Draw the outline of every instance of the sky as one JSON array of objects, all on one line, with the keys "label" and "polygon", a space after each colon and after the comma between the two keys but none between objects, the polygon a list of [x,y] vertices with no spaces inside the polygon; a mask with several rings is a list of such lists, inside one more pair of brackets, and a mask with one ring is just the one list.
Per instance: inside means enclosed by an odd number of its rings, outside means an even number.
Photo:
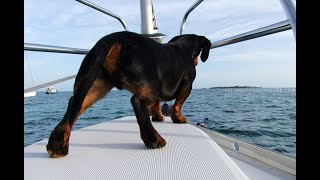
[{"label": "sky", "polygon": [[[296,87],[296,43],[292,29],[282,32],[239,43],[210,50],[209,59],[204,64],[201,60],[196,67],[197,75],[192,88],[205,88],[221,86],[248,86],[271,87]],[[91,49],[98,40],[104,36],[111,33],[124,30],[120,22],[111,17],[73,0],[24,0],[24,42],[40,44],[87,49]],[[279,0],[247,0],[243,1],[225,0],[204,0],[198,7],[189,14],[183,34],[195,34],[205,36],[213,42],[282,21],[287,19]],[[33,77],[34,85],[38,85],[68,76],[76,74],[85,55],[24,51],[24,88],[33,87],[31,75]],[[194,4],[195,0],[153,0],[154,9],[157,22],[158,32],[166,35],[162,43],[167,43],[170,39],[179,34],[182,18],[189,7]],[[140,0],[89,0],[92,2],[120,16],[126,23],[129,31],[141,33]],[[72,91],[74,79],[54,85],[59,91]],[[28,66],[29,61],[31,76]]]}]

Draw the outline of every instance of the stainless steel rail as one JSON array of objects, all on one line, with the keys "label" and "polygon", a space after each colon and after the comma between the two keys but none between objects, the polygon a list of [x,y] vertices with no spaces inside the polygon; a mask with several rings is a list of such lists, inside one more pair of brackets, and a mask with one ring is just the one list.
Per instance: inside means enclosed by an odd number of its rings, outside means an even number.
[{"label": "stainless steel rail", "polygon": [[[77,54],[86,54],[90,51],[86,49],[82,49],[63,47],[56,46],[42,45],[38,44],[24,43],[24,50],[31,51],[50,52],[60,53]],[[29,88],[25,89],[24,92],[24,93],[37,90],[48,86],[66,81],[72,79],[76,77],[76,75],[71,75],[73,76],[70,76],[53,81],[39,85]]]},{"label": "stainless steel rail", "polygon": [[[290,23],[289,20],[286,20],[281,22],[264,27],[251,31],[235,36],[222,40],[216,42],[212,42],[212,44],[211,48],[215,48],[224,46],[255,38],[287,30],[291,29]],[[78,54],[87,54],[89,50],[85,49],[70,48],[66,47],[53,46],[34,44],[29,43],[25,43],[24,46],[24,50],[34,51],[51,52],[61,53]],[[42,85],[36,86],[32,88],[26,89],[25,92],[36,90],[53,84],[50,82]],[[65,81],[70,79],[70,77],[75,78],[75,74],[74,76],[70,76],[56,81],[52,81],[54,82],[54,84]]]},{"label": "stainless steel rail", "polygon": [[191,11],[193,11],[199,4],[203,2],[203,0],[199,0],[193,4],[186,12],[183,18],[180,28],[180,35],[182,35],[182,33],[185,27],[185,23],[187,18]]},{"label": "stainless steel rail", "polygon": [[286,20],[267,26],[254,30],[244,33],[228,38],[216,42],[212,42],[212,44],[211,49],[220,47],[236,43],[252,39],[268,35],[279,32],[291,29],[290,23],[289,20]]},{"label": "stainless steel rail", "polygon": [[[294,33],[295,38],[296,36],[296,9],[294,3],[290,0],[280,0],[281,3],[286,14],[288,18],[287,20],[283,21],[273,24],[254,30],[244,33],[218,41],[212,43],[211,49],[220,47],[240,42],[260,37],[287,30],[292,29]],[[203,0],[199,0],[193,4],[186,12],[183,18],[180,29],[180,35],[181,35],[185,27],[185,23],[187,18],[191,11],[193,11],[199,4],[203,2]]]},{"label": "stainless steel rail", "polygon": [[295,38],[296,38],[296,8],[292,0],[280,0],[281,3],[284,10],[292,28]]},{"label": "stainless steel rail", "polygon": [[[59,53],[78,54],[86,54],[90,51],[87,49],[82,49],[65,47],[46,45],[35,44],[29,43],[24,43],[24,50],[31,51],[50,52]],[[88,6],[108,15],[115,18],[120,21],[120,22],[126,31],[128,30],[126,23],[121,19],[121,17],[97,5],[85,0],[75,0],[77,1]],[[35,86],[24,90],[25,93],[31,91],[37,90],[51,85],[55,84],[72,79],[76,77],[76,75],[72,75],[64,78],[53,81],[40,85]]]},{"label": "stainless steel rail", "polygon": [[53,46],[48,45],[44,45],[28,43],[24,43],[24,50],[31,51],[51,52],[60,53],[77,54],[86,54],[90,51],[87,49],[81,49],[65,47]]},{"label": "stainless steel rail", "polygon": [[54,84],[60,83],[74,78],[77,76],[75,75],[71,75],[73,76],[70,76],[56,80],[46,83],[39,85],[29,88],[25,89],[24,92],[25,93],[32,91],[34,91],[45,87],[50,86]]},{"label": "stainless steel rail", "polygon": [[[292,29],[296,37],[296,9],[292,1],[293,0],[281,0],[281,3],[286,14],[288,18],[288,20],[283,21],[241,34],[232,37],[217,41],[212,43],[211,49],[220,47],[240,42],[260,37],[287,30]],[[53,52],[57,53],[80,54],[86,54],[90,51],[87,49],[81,49],[65,47],[35,44],[28,43],[24,43],[24,50],[32,51]],[[82,3],[97,10],[115,18],[119,20],[125,29],[127,31],[127,27],[123,20],[119,16],[96,5],[88,1],[84,0],[75,0]],[[26,89],[25,92],[36,90],[54,84],[68,80],[76,77],[76,75],[71,76],[47,83],[30,88]],[[183,18],[180,29],[180,35],[183,32],[185,25],[186,20],[191,11],[193,11],[199,4],[203,2],[203,0],[199,0],[193,4],[186,12]]]},{"label": "stainless steel rail", "polygon": [[120,21],[120,22],[126,31],[128,31],[127,25],[126,24],[121,18],[121,17],[116,14],[113,13],[95,4],[85,0],[75,0],[77,1],[88,6],[101,12],[115,18],[119,21]]}]

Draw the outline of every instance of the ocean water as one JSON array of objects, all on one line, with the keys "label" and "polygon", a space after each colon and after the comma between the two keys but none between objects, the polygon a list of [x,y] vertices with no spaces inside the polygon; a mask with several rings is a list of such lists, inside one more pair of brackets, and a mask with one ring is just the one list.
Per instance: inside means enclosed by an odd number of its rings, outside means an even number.
[{"label": "ocean water", "polygon": [[[277,152],[289,157],[296,158],[296,93],[295,88],[226,88],[224,89],[193,89],[189,97],[182,107],[182,113],[189,119],[189,123],[194,124],[208,117],[207,127],[208,128],[255,145]],[[69,92],[59,92],[56,94],[45,94],[45,92],[37,92],[36,97],[24,98],[24,146],[32,144],[43,139],[48,138],[54,127],[60,122],[66,111],[69,98],[73,95],[71,91]],[[131,94],[123,89],[123,91],[113,90],[103,99],[99,101],[81,115],[73,128],[73,130],[85,127],[125,116],[134,115],[134,112],[130,102]],[[166,102],[172,105],[174,101]]]}]

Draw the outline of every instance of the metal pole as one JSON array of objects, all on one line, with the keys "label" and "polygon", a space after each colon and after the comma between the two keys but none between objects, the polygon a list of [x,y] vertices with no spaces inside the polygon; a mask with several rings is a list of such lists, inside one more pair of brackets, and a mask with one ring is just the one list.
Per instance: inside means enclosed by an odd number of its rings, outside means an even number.
[{"label": "metal pole", "polygon": [[73,76],[70,76],[63,78],[53,81],[39,85],[29,88],[25,89],[24,92],[25,93],[32,91],[33,91],[46,87],[59,83],[72,79],[76,77],[76,75],[71,75]]},{"label": "metal pole", "polygon": [[126,24],[121,18],[121,17],[101,7],[88,1],[84,0],[75,0],[86,5],[101,12],[106,14],[110,16],[115,18],[120,21],[120,22],[126,31],[128,31]]},{"label": "metal pole", "polygon": [[181,36],[184,29],[186,20],[191,11],[193,11],[199,4],[203,2],[203,0],[199,0],[193,4],[186,12],[183,18],[180,29],[180,34]]},{"label": "metal pole", "polygon": [[24,43],[24,50],[31,51],[51,52],[61,53],[78,54],[86,54],[90,51],[87,49],[80,49],[74,48],[62,47],[56,46],[42,45],[38,44]]},{"label": "metal pole", "polygon": [[157,32],[153,27],[153,22],[152,17],[153,19],[152,12],[152,0],[140,0],[140,4],[141,20],[141,34],[153,34]]},{"label": "metal pole", "polygon": [[295,38],[296,38],[296,8],[292,0],[280,0],[282,6],[284,10],[292,28]]},{"label": "metal pole", "polygon": [[213,48],[215,48],[220,47],[236,43],[252,39],[268,35],[275,33],[280,32],[291,29],[290,23],[289,20],[286,20],[267,26],[251,31],[244,33],[228,38],[216,42],[212,42],[211,50]]}]

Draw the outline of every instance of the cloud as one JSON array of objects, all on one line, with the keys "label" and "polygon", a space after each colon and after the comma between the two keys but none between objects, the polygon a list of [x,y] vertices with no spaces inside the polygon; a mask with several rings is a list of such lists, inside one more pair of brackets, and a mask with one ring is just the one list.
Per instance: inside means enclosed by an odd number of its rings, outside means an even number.
[{"label": "cloud", "polygon": [[[121,24],[115,19],[82,4],[76,1],[70,1],[58,0],[54,1],[44,0],[26,0],[24,4],[24,42],[70,47],[90,49],[100,38],[112,32],[124,30]],[[208,0],[201,3],[188,17],[184,33],[193,33],[207,36],[211,40],[215,41],[281,21],[285,20],[286,16],[282,9],[281,3],[277,0],[247,0],[243,1],[225,0]],[[215,69],[218,73],[208,72],[208,77],[199,76],[204,79],[200,81],[203,86],[219,82],[209,77],[215,76],[219,76],[221,80],[219,83],[225,82],[238,82],[244,79],[236,79],[228,78],[224,72],[228,70],[231,65],[241,67],[245,71],[244,63],[258,63],[262,66],[273,64],[273,66],[268,66],[271,70],[279,64],[295,65],[295,40],[291,30],[284,32],[212,50],[205,67],[196,67],[204,72],[214,68],[217,63],[226,65],[220,70]],[[34,73],[35,79],[39,83],[61,78],[60,75],[53,73],[59,71],[71,75],[78,70],[80,64],[84,56],[76,55],[58,55],[54,53],[46,53],[30,52],[30,64]],[[168,35],[164,40],[165,43],[174,36],[178,35],[182,18],[187,9],[196,1],[194,0],[179,0],[171,1],[167,0],[155,1],[153,3],[159,29],[158,32]],[[102,0],[89,0],[92,2],[122,17],[127,24],[130,31],[140,33],[140,5],[138,0],[112,0],[108,1]],[[263,76],[257,70],[255,76],[267,79],[271,82],[278,82],[279,78]],[[241,77],[242,71],[234,71],[232,76]],[[69,82],[61,85],[71,87]],[[295,79],[285,79],[291,82]]]},{"label": "cloud", "polygon": [[237,53],[227,54],[216,60],[214,61],[221,61],[225,62],[226,61],[230,61],[235,62],[233,61],[242,62],[259,62],[263,61],[269,63],[279,63],[288,62],[290,63],[295,61],[296,57],[295,53],[294,52],[278,50],[262,50],[258,51],[248,51]]}]

